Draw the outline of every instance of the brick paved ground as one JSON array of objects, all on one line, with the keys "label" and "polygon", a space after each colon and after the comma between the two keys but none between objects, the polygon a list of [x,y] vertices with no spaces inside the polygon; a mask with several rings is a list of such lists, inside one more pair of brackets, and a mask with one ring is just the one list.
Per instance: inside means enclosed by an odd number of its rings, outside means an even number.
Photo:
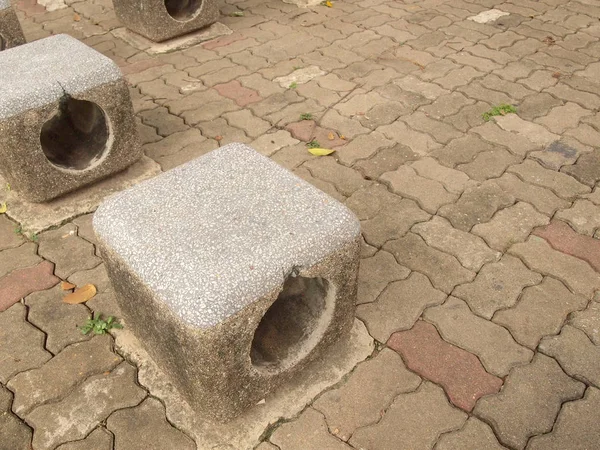
[{"label": "brick paved ground", "polygon": [[[167,170],[230,141],[246,142],[348,205],[361,219],[364,237],[357,316],[381,345],[336,388],[323,393],[295,419],[266,429],[259,450],[386,449],[600,449],[600,61],[600,4],[595,0],[346,0],[305,10],[278,0],[231,0],[221,2],[222,21],[234,34],[185,50],[152,57],[113,36],[110,31],[119,26],[109,0],[66,1],[69,7],[49,12],[32,0],[15,1],[28,40],[66,31],[114,59],[128,77],[146,154]],[[166,420],[164,405],[137,383],[135,366],[114,352],[112,337],[83,337],[76,328],[92,311],[119,314],[100,258],[96,254],[89,215],[28,241],[15,232],[16,224],[0,215],[0,449],[42,449],[194,449],[196,443]],[[96,284],[99,294],[85,306],[61,304],[60,280]],[[516,106],[518,112],[485,122],[481,114],[504,102]],[[314,139],[338,152],[319,159],[308,154],[305,143]],[[509,14],[484,25],[468,18],[494,7]],[[311,113],[314,121],[300,121],[300,115]]]}]

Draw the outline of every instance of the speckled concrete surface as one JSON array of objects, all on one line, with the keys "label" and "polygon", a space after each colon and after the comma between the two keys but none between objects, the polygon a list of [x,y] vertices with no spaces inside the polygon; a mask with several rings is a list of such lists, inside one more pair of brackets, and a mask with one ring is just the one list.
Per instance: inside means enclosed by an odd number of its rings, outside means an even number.
[{"label": "speckled concrete surface", "polygon": [[0,120],[15,116],[29,110],[47,105],[58,100],[66,93],[72,95],[81,94],[102,84],[113,83],[122,78],[119,68],[113,61],[79,41],[67,35],[57,35],[34,42],[29,45],[7,50],[0,55],[0,84],[2,88],[2,102],[0,102]]},{"label": "speckled concrete surface", "polygon": [[185,322],[203,329],[214,326],[280,286],[288,273],[314,265],[336,250],[357,239],[360,233],[360,227],[354,215],[344,206],[245,145],[230,144],[192,162],[116,195],[99,207],[94,220],[97,233],[114,252],[118,253],[137,276]]}]

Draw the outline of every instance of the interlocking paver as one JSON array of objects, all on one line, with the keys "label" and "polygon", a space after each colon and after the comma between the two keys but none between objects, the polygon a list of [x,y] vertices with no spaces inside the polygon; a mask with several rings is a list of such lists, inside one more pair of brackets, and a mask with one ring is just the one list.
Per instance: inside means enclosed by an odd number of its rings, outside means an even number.
[{"label": "interlocking paver", "polygon": [[26,309],[22,304],[18,303],[0,314],[0,348],[0,382],[5,383],[14,375],[27,370],[41,366],[53,356],[44,349],[44,344],[45,336],[41,331],[34,327],[25,320],[26,316]]},{"label": "interlocking paver", "polygon": [[487,450],[503,450],[507,447],[500,445],[492,430],[488,425],[474,417],[470,417],[462,428],[459,430],[442,435],[433,450],[464,450],[468,449]]},{"label": "interlocking paver", "polygon": [[498,392],[503,384],[501,379],[486,372],[478,358],[473,354],[442,340],[434,326],[423,321],[417,321],[411,330],[394,333],[386,344],[401,355],[409,368],[425,378],[441,385],[454,405],[467,411],[471,411],[480,397]]},{"label": "interlocking paver", "polygon": [[472,128],[471,131],[477,134],[487,141],[491,143],[507,147],[511,153],[524,157],[529,151],[540,149],[542,145],[532,141],[526,136],[505,130],[492,121],[490,121],[482,125]]},{"label": "interlocking paver", "polygon": [[4,250],[0,253],[0,278],[15,270],[33,266],[43,260],[36,254],[37,245],[31,242],[27,243],[24,243],[18,247],[11,248]]},{"label": "interlocking paver", "polygon": [[413,151],[421,155],[425,155],[441,146],[430,136],[428,134],[417,131],[410,128],[402,121],[397,121],[388,125],[384,125],[377,128],[377,131],[383,134],[387,138],[408,146]]},{"label": "interlocking paver", "polygon": [[510,165],[520,162],[521,158],[511,153],[504,149],[496,149],[487,152],[483,152],[476,155],[472,162],[466,164],[462,164],[456,167],[465,173],[474,180],[480,181],[484,181],[492,178],[496,178],[503,174]]},{"label": "interlocking paver", "polygon": [[449,192],[459,194],[463,192],[466,188],[477,183],[469,179],[469,177],[460,171],[441,166],[435,159],[428,157],[419,160],[411,164],[411,166],[417,173],[419,175],[442,183]]},{"label": "interlocking paver", "polygon": [[[354,167],[359,169],[365,176],[373,179],[377,179],[384,173],[396,170],[401,166],[408,162],[420,159],[420,155],[416,153],[406,146],[401,144],[396,144],[395,146],[379,150],[374,156],[366,160],[361,160],[355,163]],[[356,144],[360,137],[351,142]],[[343,161],[343,155],[340,154],[338,157]]]},{"label": "interlocking paver", "polygon": [[520,164],[510,167],[507,171],[517,174],[523,181],[527,182],[550,189],[561,197],[569,199],[585,193],[590,192],[590,188],[580,183],[572,177],[565,174],[547,169],[532,160],[527,160]]},{"label": "interlocking paver", "polygon": [[600,180],[600,150],[595,150],[591,152],[580,156],[574,165],[564,167],[561,171],[568,174],[575,178],[582,183],[592,186]]},{"label": "interlocking paver", "polygon": [[484,318],[491,319],[497,310],[513,306],[516,302],[524,287],[539,284],[542,280],[542,276],[529,270],[519,259],[509,255],[504,255],[498,262],[485,265],[477,275],[476,279],[472,283],[460,285],[452,293],[465,300],[473,311]]},{"label": "interlocking paver", "polygon": [[540,340],[544,336],[558,333],[569,314],[574,311],[583,309],[587,304],[587,299],[571,293],[561,282],[547,276],[540,285],[525,288],[519,302],[512,308],[499,311],[495,314],[493,320],[497,323],[507,327],[518,342],[532,349],[536,348]]},{"label": "interlocking paver", "polygon": [[504,251],[513,244],[519,242],[523,242],[529,235],[533,228],[549,224],[549,218],[535,210],[529,203],[519,202],[514,205],[498,211],[495,215],[489,222],[482,224],[478,224],[473,227],[472,233],[482,237],[487,243],[492,248],[500,251]]},{"label": "interlocking paver", "polygon": [[39,290],[48,289],[57,284],[60,280],[53,274],[55,269],[54,265],[48,261],[43,261],[32,267],[15,270],[0,279],[0,312],[5,311],[20,300],[29,294]]},{"label": "interlocking paver", "polygon": [[506,329],[473,314],[465,302],[455,297],[450,297],[443,305],[428,308],[423,316],[426,320],[434,323],[445,340],[478,356],[486,370],[492,374],[501,377],[506,376],[512,367],[529,362],[533,356],[533,352],[517,344]]},{"label": "interlocking paver", "polygon": [[562,221],[557,220],[545,227],[536,229],[532,233],[547,240],[553,248],[567,254],[577,257],[586,261],[597,271],[600,272],[600,241],[589,236],[576,233],[572,228]]},{"label": "interlocking paver", "polygon": [[98,265],[101,261],[94,253],[94,248],[92,244],[78,237],[76,226],[72,224],[67,224],[55,230],[49,231],[41,234],[39,238],[39,244],[38,253],[43,257],[55,263],[55,274],[61,278],[65,279],[76,271],[84,269],[90,269]]},{"label": "interlocking paver", "polygon": [[363,189],[358,190],[347,200],[346,205],[360,218],[362,231],[365,238],[371,245],[382,246],[387,240],[398,238],[407,233],[414,224],[429,219],[430,215],[419,208],[414,201],[402,198],[389,192],[385,187],[379,184],[374,184]]},{"label": "interlocking paver", "polygon": [[147,398],[138,406],[134,408],[124,409],[112,413],[106,423],[106,427],[115,435],[115,447],[124,449],[143,450],[151,448],[171,448],[179,450],[195,450],[196,446],[190,438],[167,422],[165,415],[165,408],[157,399]]},{"label": "interlocking paver", "polygon": [[441,164],[452,167],[458,164],[471,162],[478,153],[488,151],[494,150],[494,146],[472,135],[467,135],[467,136],[454,140],[442,148],[431,152],[431,156],[435,157]]},{"label": "interlocking paver", "polygon": [[592,343],[583,331],[566,324],[562,329],[560,335],[545,337],[539,344],[540,351],[556,359],[564,370],[568,374],[574,378],[596,387],[600,386],[600,348]]},{"label": "interlocking paver", "polygon": [[380,419],[382,414],[399,394],[413,391],[417,389],[421,382],[419,377],[407,369],[399,355],[390,349],[384,349],[376,357],[358,366],[346,383],[339,388],[327,392],[314,403],[313,407],[324,414],[329,429],[342,440],[347,441],[356,429],[377,423]]},{"label": "interlocking paver", "polygon": [[569,323],[575,327],[585,332],[591,341],[596,345],[600,345],[600,302],[592,301],[585,310],[574,312],[570,317]]},{"label": "interlocking paver", "polygon": [[432,448],[439,436],[443,433],[459,429],[467,419],[467,415],[449,404],[442,389],[431,383],[425,381],[416,392],[399,395],[387,411],[380,422],[375,425],[359,429],[354,434],[350,441],[354,448],[373,448],[389,449],[396,448],[399,442],[408,442],[415,448],[423,449]]},{"label": "interlocking paver", "polygon": [[481,223],[488,222],[499,209],[509,206],[514,202],[514,197],[502,189],[494,182],[490,181],[474,187],[467,189],[458,200],[453,204],[442,206],[439,211],[440,215],[448,219],[454,227],[464,231],[469,231],[475,225]]},{"label": "interlocking paver", "polygon": [[563,106],[558,106],[554,108],[545,116],[537,119],[535,122],[546,126],[551,132],[560,134],[564,133],[567,129],[576,127],[583,117],[591,115],[592,112],[581,107],[574,103],[568,102]]},{"label": "interlocking paver", "polygon": [[528,450],[560,450],[568,448],[574,450],[584,450],[592,448],[597,445],[598,425],[599,412],[598,405],[600,402],[600,392],[598,389],[588,388],[583,399],[564,404],[551,433],[539,436],[534,436],[529,442]]},{"label": "interlocking paver", "polygon": [[136,406],[146,396],[146,392],[135,383],[135,369],[127,363],[123,362],[108,374],[95,375],[76,387],[68,396],[58,402],[37,407],[30,413],[25,416],[26,420],[34,428],[33,443],[34,448],[44,450],[53,448],[59,444],[68,441],[82,439],[101,422],[105,420],[114,410]]},{"label": "interlocking paver", "polygon": [[448,221],[438,216],[434,216],[432,220],[415,225],[411,230],[419,235],[426,241],[428,245],[455,256],[461,263],[466,268],[477,272],[481,267],[485,263],[497,261],[500,257],[500,253],[493,251],[479,238],[469,233],[453,228]]},{"label": "interlocking paver", "polygon": [[11,379],[7,386],[16,394],[13,404],[13,411],[22,417],[35,407],[48,402],[59,400],[65,396],[77,385],[90,376],[112,370],[122,361],[121,357],[112,352],[112,343],[109,336],[97,336],[87,342],[77,343],[68,347],[41,367],[20,373]]},{"label": "interlocking paver", "polygon": [[558,209],[569,208],[569,202],[559,197],[549,189],[522,181],[521,179],[514,175],[506,172],[503,176],[495,180],[495,183],[503,189],[508,195],[512,196],[521,201],[529,203],[542,213],[546,214],[550,216]]},{"label": "interlocking paver", "polygon": [[0,443],[1,450],[27,450],[31,448],[31,440],[32,432],[30,428],[16,417],[11,411],[12,395],[10,391],[0,384],[0,430],[2,430],[2,440]]},{"label": "interlocking paver", "polygon": [[393,256],[387,252],[380,249],[374,256],[367,258],[361,260],[360,265],[358,279],[358,283],[357,304],[368,303],[374,302],[384,289],[392,282],[406,279],[410,273],[410,270],[398,264]]},{"label": "interlocking paver", "polygon": [[319,450],[327,448],[333,450],[351,450],[351,447],[329,433],[327,427],[323,414],[311,408],[303,412],[301,416],[296,420],[285,424],[280,427],[271,435],[270,439],[279,449],[294,450]]},{"label": "interlocking paver", "polygon": [[25,302],[29,309],[28,320],[47,334],[46,345],[47,349],[56,354],[69,344],[89,339],[89,337],[83,334],[78,327],[83,325],[90,315],[88,310],[82,305],[72,305],[64,303],[62,299],[66,294],[59,285],[49,290],[35,292],[26,297]]},{"label": "interlocking paver", "polygon": [[349,196],[359,189],[367,187],[371,182],[363,178],[359,172],[337,163],[333,157],[323,157],[307,161],[304,165],[314,176],[334,184],[338,190],[344,195]]},{"label": "interlocking paver", "polygon": [[583,393],[585,385],[570,378],[562,370],[556,361],[542,354],[537,354],[530,364],[514,368],[507,378],[503,389],[499,394],[481,399],[474,410],[474,414],[491,424],[501,442],[511,448],[521,449],[525,448],[528,438],[551,430],[563,402],[580,398]]},{"label": "interlocking paver", "polygon": [[546,275],[551,275],[561,280],[573,291],[586,297],[591,298],[595,290],[600,289],[600,274],[594,271],[588,263],[582,260],[555,250],[543,239],[536,236],[531,236],[526,242],[513,245],[509,250],[509,252],[521,258],[531,269]]},{"label": "interlocking paver", "polygon": [[419,273],[412,273],[406,280],[398,281],[389,284],[380,295],[375,303],[358,305],[356,315],[365,322],[371,335],[380,342],[386,342],[393,333],[400,330],[406,330],[412,327],[426,307],[441,304],[447,296],[442,292],[433,288],[428,278]]},{"label": "interlocking paver", "polygon": [[98,427],[91,432],[85,439],[73,442],[69,442],[58,446],[56,450],[113,450],[113,436],[105,429],[101,427]]},{"label": "interlocking paver", "polygon": [[518,112],[519,116],[526,120],[532,120],[542,116],[546,116],[550,110],[564,104],[560,100],[547,93],[543,92],[544,93],[538,93],[527,97],[518,105]]},{"label": "interlocking paver", "polygon": [[447,191],[440,182],[419,176],[415,170],[408,166],[401,166],[395,171],[386,173],[381,176],[381,180],[387,183],[393,192],[410,199],[417,201],[422,208],[431,214],[435,214],[438,209],[443,205],[456,201],[457,195]]},{"label": "interlocking paver", "polygon": [[463,267],[455,257],[428,246],[422,238],[412,233],[408,233],[400,239],[390,241],[385,244],[384,249],[393,254],[398,262],[412,270],[424,273],[430,279],[433,286],[449,294],[457,285],[471,281],[475,277],[475,273]]},{"label": "interlocking paver", "polygon": [[592,150],[587,146],[583,145],[574,139],[569,137],[563,137],[560,141],[556,141],[540,151],[530,152],[529,157],[535,160],[548,169],[559,170],[565,165],[568,167],[577,161],[581,153]]}]

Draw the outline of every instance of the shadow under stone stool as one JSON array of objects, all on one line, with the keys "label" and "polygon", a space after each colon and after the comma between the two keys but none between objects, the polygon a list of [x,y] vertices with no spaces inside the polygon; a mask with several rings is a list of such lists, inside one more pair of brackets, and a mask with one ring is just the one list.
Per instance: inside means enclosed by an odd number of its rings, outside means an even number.
[{"label": "shadow under stone stool", "polygon": [[0,51],[20,45],[25,44],[26,42],[19,20],[14,10],[11,6],[10,0],[0,0]]},{"label": "shadow under stone stool", "polygon": [[349,333],[354,319],[359,251],[360,225],[353,213],[340,203],[272,161],[243,144],[230,144],[159,176],[113,196],[100,206],[94,217],[94,226],[104,260],[126,323],[196,412],[211,419],[227,421],[255,404],[269,392],[298,373],[306,364],[321,356],[328,347]]},{"label": "shadow under stone stool", "polygon": [[155,42],[161,42],[175,37],[180,36],[213,24],[219,18],[219,12],[217,0],[113,0],[115,12],[122,24],[129,29]]},{"label": "shadow under stone stool", "polygon": [[118,67],[113,61],[70,36],[57,35],[4,51],[0,53],[0,170],[13,188],[25,199],[36,202],[46,201],[127,168],[142,156],[128,87]]}]

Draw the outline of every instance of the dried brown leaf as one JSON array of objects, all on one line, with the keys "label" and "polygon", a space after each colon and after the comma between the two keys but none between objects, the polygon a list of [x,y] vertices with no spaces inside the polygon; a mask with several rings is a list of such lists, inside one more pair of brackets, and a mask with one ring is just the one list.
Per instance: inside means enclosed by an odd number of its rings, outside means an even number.
[{"label": "dried brown leaf", "polygon": [[87,284],[72,293],[67,295],[63,299],[63,303],[74,304],[78,304],[83,303],[91,299],[95,296],[97,291],[95,286],[92,284]]}]

